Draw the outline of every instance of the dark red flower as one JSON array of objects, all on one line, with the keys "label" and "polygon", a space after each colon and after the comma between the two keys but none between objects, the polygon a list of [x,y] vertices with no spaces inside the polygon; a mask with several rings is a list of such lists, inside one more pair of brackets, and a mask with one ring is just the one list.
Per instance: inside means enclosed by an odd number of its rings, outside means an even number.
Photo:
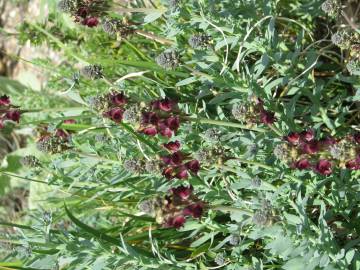
[{"label": "dark red flower", "polygon": [[160,134],[165,137],[171,138],[173,134],[173,133],[170,128],[163,128],[165,129],[160,129]]},{"label": "dark red flower", "polygon": [[163,171],[162,174],[165,178],[169,179],[169,180],[174,178],[174,168],[169,166],[170,167],[166,167]]},{"label": "dark red flower", "polygon": [[124,94],[123,92],[119,93],[114,93],[110,94],[110,96],[109,97],[113,105],[117,106],[121,106],[127,103],[127,99]]},{"label": "dark red flower", "polygon": [[295,162],[295,167],[300,170],[302,170],[309,169],[311,166],[310,161],[309,163],[308,159],[304,158],[302,159],[301,159]]},{"label": "dark red flower", "polygon": [[76,14],[75,15],[80,17],[82,18],[86,18],[89,14],[89,8],[87,7],[80,7],[76,12]]},{"label": "dark red flower", "polygon": [[82,22],[82,24],[87,26],[90,27],[96,27],[99,23],[99,21],[97,17],[87,17],[89,18],[85,18]]},{"label": "dark red flower", "polygon": [[159,118],[157,114],[153,112],[143,112],[142,115],[142,123],[145,124],[150,124],[157,125],[159,121]]},{"label": "dark red flower", "polygon": [[187,200],[189,198],[193,191],[193,187],[190,185],[189,187],[181,186],[174,188],[171,189],[171,191],[174,195],[178,197],[182,200]]},{"label": "dark red flower", "polygon": [[200,218],[202,216],[204,207],[203,203],[196,203],[188,206],[183,210],[183,214],[186,216],[191,216],[195,218]]},{"label": "dark red flower", "polygon": [[360,165],[358,161],[355,159],[347,161],[345,165],[347,169],[352,170],[358,170],[360,169]]},{"label": "dark red flower", "polygon": [[182,162],[184,158],[184,156],[182,152],[180,151],[178,151],[174,153],[171,156],[171,163],[174,165],[180,165]]},{"label": "dark red flower", "polygon": [[176,178],[181,179],[186,179],[188,178],[188,174],[186,166],[181,166],[177,168]]},{"label": "dark red flower", "polygon": [[300,134],[299,134],[295,132],[290,132],[284,139],[290,143],[294,145],[297,145],[300,141]]},{"label": "dark red flower", "polygon": [[180,146],[180,142],[176,140],[177,141],[166,143],[168,144],[163,144],[164,147],[169,150],[173,152],[175,152],[179,150],[181,145]]},{"label": "dark red flower", "polygon": [[177,131],[178,127],[179,129],[180,124],[180,120],[179,116],[172,116],[168,118],[165,121],[166,124],[168,128],[173,131]]},{"label": "dark red flower", "polygon": [[6,106],[10,105],[11,102],[10,99],[7,95],[4,95],[0,97],[0,106]]},{"label": "dark red flower", "polygon": [[157,129],[154,127],[147,127],[143,129],[142,132],[143,133],[146,135],[151,136],[155,136],[157,133]]},{"label": "dark red flower", "polygon": [[55,133],[55,136],[63,138],[67,138],[69,135],[65,130],[61,129],[57,129]]},{"label": "dark red flower", "polygon": [[319,143],[316,141],[312,141],[307,143],[302,144],[302,149],[304,153],[308,154],[312,154],[316,153],[320,150]]},{"label": "dark red flower", "polygon": [[105,113],[105,117],[106,116],[113,120],[114,122],[119,123],[122,121],[123,115],[123,111],[124,113],[123,109],[119,108],[114,108],[109,111]]},{"label": "dark red flower", "polygon": [[355,133],[353,136],[353,138],[355,142],[360,144],[360,133],[358,132],[359,133]]},{"label": "dark red flower", "polygon": [[19,123],[20,118],[21,114],[22,113],[18,110],[10,110],[8,111],[7,111],[5,115],[5,119],[14,121],[15,122]]},{"label": "dark red flower", "polygon": [[151,104],[153,109],[161,110],[167,112],[169,112],[173,110],[177,105],[177,103],[175,101],[171,100],[168,98],[163,98],[165,99],[153,101]]},{"label": "dark red flower", "polygon": [[300,133],[301,137],[302,140],[306,142],[310,142],[314,140],[315,136],[315,133],[313,129],[309,129],[309,130],[304,131]]},{"label": "dark red flower", "polygon": [[200,164],[198,160],[192,160],[190,161],[185,164],[188,169],[192,172],[196,174],[200,169]]},{"label": "dark red flower", "polygon": [[171,217],[166,221],[165,226],[168,227],[172,227],[177,229],[182,227],[185,223],[186,222],[186,218],[182,215],[177,215],[179,216]]},{"label": "dark red flower", "polygon": [[76,122],[76,120],[72,119],[66,119],[68,120],[64,120],[63,123],[66,124],[75,124]]},{"label": "dark red flower", "polygon": [[315,171],[323,175],[330,175],[332,172],[332,165],[330,161],[324,159],[320,159],[316,165],[314,169],[315,169]]},{"label": "dark red flower", "polygon": [[265,124],[272,124],[276,121],[275,114],[272,112],[264,110],[261,110],[260,113],[260,121]]},{"label": "dark red flower", "polygon": [[326,137],[321,139],[320,142],[321,146],[326,147],[336,144],[337,142],[333,137],[329,136]]}]

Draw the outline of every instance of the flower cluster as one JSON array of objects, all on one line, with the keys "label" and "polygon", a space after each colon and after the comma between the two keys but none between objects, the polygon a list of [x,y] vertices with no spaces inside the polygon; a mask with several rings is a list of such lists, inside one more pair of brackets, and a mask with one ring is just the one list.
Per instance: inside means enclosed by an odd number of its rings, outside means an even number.
[{"label": "flower cluster", "polygon": [[151,102],[149,108],[141,113],[140,132],[146,135],[150,136],[154,136],[159,134],[165,137],[171,138],[177,131],[180,125],[180,119],[178,106],[177,102],[174,101],[168,98],[157,100]]},{"label": "flower cluster", "polygon": [[193,193],[193,186],[180,186],[175,188],[170,189],[167,195],[163,198],[158,198],[153,200],[142,202],[140,206],[140,210],[155,217],[157,223],[161,224],[165,227],[170,228],[179,228],[183,226],[189,217],[196,218],[200,218],[203,214],[205,206],[205,203],[196,197]]},{"label": "flower cluster", "polygon": [[69,13],[74,17],[74,21],[86,26],[91,27],[96,27],[99,23],[99,18],[104,12],[108,10],[110,6],[109,7],[108,1],[100,0],[61,0],[58,4],[58,9],[63,12]]},{"label": "flower cluster", "polygon": [[262,100],[256,97],[252,97],[251,100],[245,103],[238,103],[233,105],[232,110],[232,114],[235,119],[241,122],[247,123],[250,126],[256,123],[273,124],[276,120],[274,113],[265,109],[264,105]]},{"label": "flower cluster", "polygon": [[0,97],[0,129],[4,127],[4,122],[9,120],[12,121],[19,123],[21,112],[18,108],[18,107],[12,105],[9,97],[5,95],[1,96]]},{"label": "flower cluster", "polygon": [[338,139],[328,136],[321,139],[316,139],[314,130],[308,130],[300,133],[292,132],[284,137],[285,143],[277,145],[274,150],[275,156],[288,164],[291,168],[295,168],[301,170],[307,170],[311,169],[320,174],[325,175],[330,175],[335,167],[346,168],[352,170],[356,170],[360,169],[360,135],[358,134],[345,136],[344,138]]},{"label": "flower cluster", "polygon": [[341,6],[340,1],[336,0],[326,0],[321,6],[322,10],[327,14],[332,17],[333,17],[337,16],[340,12],[341,10]]},{"label": "flower cluster", "polygon": [[[46,130],[41,132],[41,135],[36,144],[38,149],[39,150],[43,152],[54,154],[63,152],[63,151],[71,148],[69,144],[71,140],[71,131],[65,129],[57,128],[51,133]],[[72,119],[68,119],[63,121],[64,124],[72,124],[76,123],[76,121]]]},{"label": "flower cluster", "polygon": [[180,143],[177,141],[173,142],[162,145],[171,152],[169,155],[164,156],[161,158],[163,162],[164,168],[162,172],[163,177],[164,175],[168,180],[176,178],[179,179],[187,179],[190,173],[197,174],[200,169],[200,163],[197,159],[193,159],[188,155],[180,151]]}]

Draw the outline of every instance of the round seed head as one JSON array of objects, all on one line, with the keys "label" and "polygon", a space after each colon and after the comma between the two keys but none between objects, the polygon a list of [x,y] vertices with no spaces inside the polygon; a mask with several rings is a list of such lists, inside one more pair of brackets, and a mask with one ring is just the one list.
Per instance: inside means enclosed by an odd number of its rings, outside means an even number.
[{"label": "round seed head", "polygon": [[216,264],[220,266],[220,265],[224,265],[225,263],[225,257],[223,253],[218,253],[215,258],[214,261]]},{"label": "round seed head", "polygon": [[57,6],[60,12],[68,13],[72,13],[72,12],[76,11],[77,7],[77,5],[76,0],[62,0],[60,1],[59,1]]},{"label": "round seed head", "polygon": [[201,149],[194,154],[195,158],[202,164],[208,164],[212,162],[213,158],[212,152],[206,149]]},{"label": "round seed head", "polygon": [[221,131],[219,129],[215,128],[210,128],[205,131],[204,136],[208,141],[213,142],[218,142],[220,139],[221,135]]},{"label": "round seed head", "polygon": [[234,104],[231,111],[233,116],[236,120],[244,122],[245,120],[246,122],[247,108],[245,105],[238,103],[239,104]]},{"label": "round seed head", "polygon": [[150,215],[153,214],[155,209],[154,208],[154,202],[151,200],[144,200],[146,201],[142,201],[138,206],[138,208],[140,211]]},{"label": "round seed head", "polygon": [[265,226],[269,221],[269,216],[267,212],[268,211],[259,210],[255,212],[252,219],[253,223],[260,226]]},{"label": "round seed head", "polygon": [[338,1],[339,0],[326,0],[321,6],[322,10],[327,14],[332,17],[338,15],[341,9],[341,7]]},{"label": "round seed head", "polygon": [[234,234],[230,236],[229,240],[229,244],[233,246],[237,246],[239,245],[241,240],[240,236],[236,235],[234,235]]},{"label": "round seed head", "polygon": [[256,176],[252,179],[251,180],[251,185],[255,188],[257,188],[261,186],[261,179],[257,176]]},{"label": "round seed head", "polygon": [[203,33],[199,34],[197,34],[190,37],[188,41],[190,46],[194,49],[204,49],[208,47],[210,43],[211,39],[211,37]]},{"label": "round seed head", "polygon": [[37,142],[36,146],[40,151],[52,154],[59,153],[67,149],[68,148],[67,146],[61,137],[50,136],[46,136]]},{"label": "round seed head", "polygon": [[161,172],[160,165],[158,161],[154,160],[147,160],[145,164],[145,168],[146,172],[154,174],[157,174]]},{"label": "round seed head", "polygon": [[47,225],[51,224],[52,220],[52,214],[50,212],[46,211],[43,213],[43,222]]},{"label": "round seed head", "polygon": [[156,60],[157,64],[165,69],[175,69],[180,63],[180,59],[178,54],[176,51],[172,50],[173,51],[166,51],[157,56],[155,60]]},{"label": "round seed head", "polygon": [[20,161],[22,165],[28,167],[32,167],[37,168],[35,167],[40,167],[41,165],[40,161],[34,156],[30,155],[22,157]]},{"label": "round seed head", "polygon": [[102,66],[98,65],[88,65],[90,66],[85,66],[81,71],[82,75],[90,79],[92,79],[94,80],[103,78],[103,70]]},{"label": "round seed head", "polygon": [[349,34],[345,31],[338,31],[331,36],[331,40],[333,44],[341,48],[346,48],[350,46],[350,38]]},{"label": "round seed head", "polygon": [[352,59],[347,63],[346,67],[350,74],[353,75],[360,75],[360,61],[356,59]]},{"label": "round seed head", "polygon": [[140,113],[138,106],[134,105],[125,110],[123,114],[123,120],[130,123],[134,124],[139,123],[141,115],[141,111]]},{"label": "round seed head", "polygon": [[143,164],[139,160],[132,159],[124,161],[124,168],[128,171],[132,173],[137,174],[141,173],[143,170]]},{"label": "round seed head", "polygon": [[276,145],[273,151],[274,154],[276,158],[282,161],[286,161],[289,156],[289,148],[287,144],[285,142],[284,144],[280,144]]}]

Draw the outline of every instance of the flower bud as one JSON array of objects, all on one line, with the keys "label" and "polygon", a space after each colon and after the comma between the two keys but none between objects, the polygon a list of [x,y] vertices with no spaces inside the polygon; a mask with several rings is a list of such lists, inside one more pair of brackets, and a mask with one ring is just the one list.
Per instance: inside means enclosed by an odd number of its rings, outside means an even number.
[{"label": "flower bud", "polygon": [[320,159],[316,165],[314,169],[314,170],[320,174],[325,175],[330,175],[332,172],[332,166],[331,162],[325,159]]},{"label": "flower bud", "polygon": [[11,102],[9,97],[6,95],[4,95],[0,97],[0,106],[9,106]]}]

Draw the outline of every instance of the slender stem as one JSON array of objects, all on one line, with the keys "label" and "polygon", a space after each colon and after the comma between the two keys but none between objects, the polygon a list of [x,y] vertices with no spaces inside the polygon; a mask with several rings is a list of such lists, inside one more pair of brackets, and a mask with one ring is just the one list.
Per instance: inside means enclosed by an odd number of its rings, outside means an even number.
[{"label": "slender stem", "polygon": [[281,132],[283,131],[280,131],[277,127],[272,124],[268,124],[268,127],[275,133],[279,136],[281,137],[285,135]]},{"label": "slender stem", "polygon": [[216,211],[231,212],[237,212],[242,213],[248,215],[252,215],[253,213],[253,211],[247,209],[234,207],[228,206],[219,205],[215,206],[210,206],[211,209]]},{"label": "slender stem", "polygon": [[172,40],[166,39],[162,37],[157,36],[151,33],[143,31],[144,30],[135,30],[135,34],[136,32],[137,34],[160,43],[166,45],[172,45],[175,43]]},{"label": "slender stem", "polygon": [[233,127],[242,129],[255,131],[258,132],[266,132],[266,130],[261,128],[253,127],[251,127],[237,123],[225,121],[208,119],[206,118],[198,118],[186,117],[185,119],[189,121],[196,122],[202,124],[209,124],[213,125],[222,126]]}]

